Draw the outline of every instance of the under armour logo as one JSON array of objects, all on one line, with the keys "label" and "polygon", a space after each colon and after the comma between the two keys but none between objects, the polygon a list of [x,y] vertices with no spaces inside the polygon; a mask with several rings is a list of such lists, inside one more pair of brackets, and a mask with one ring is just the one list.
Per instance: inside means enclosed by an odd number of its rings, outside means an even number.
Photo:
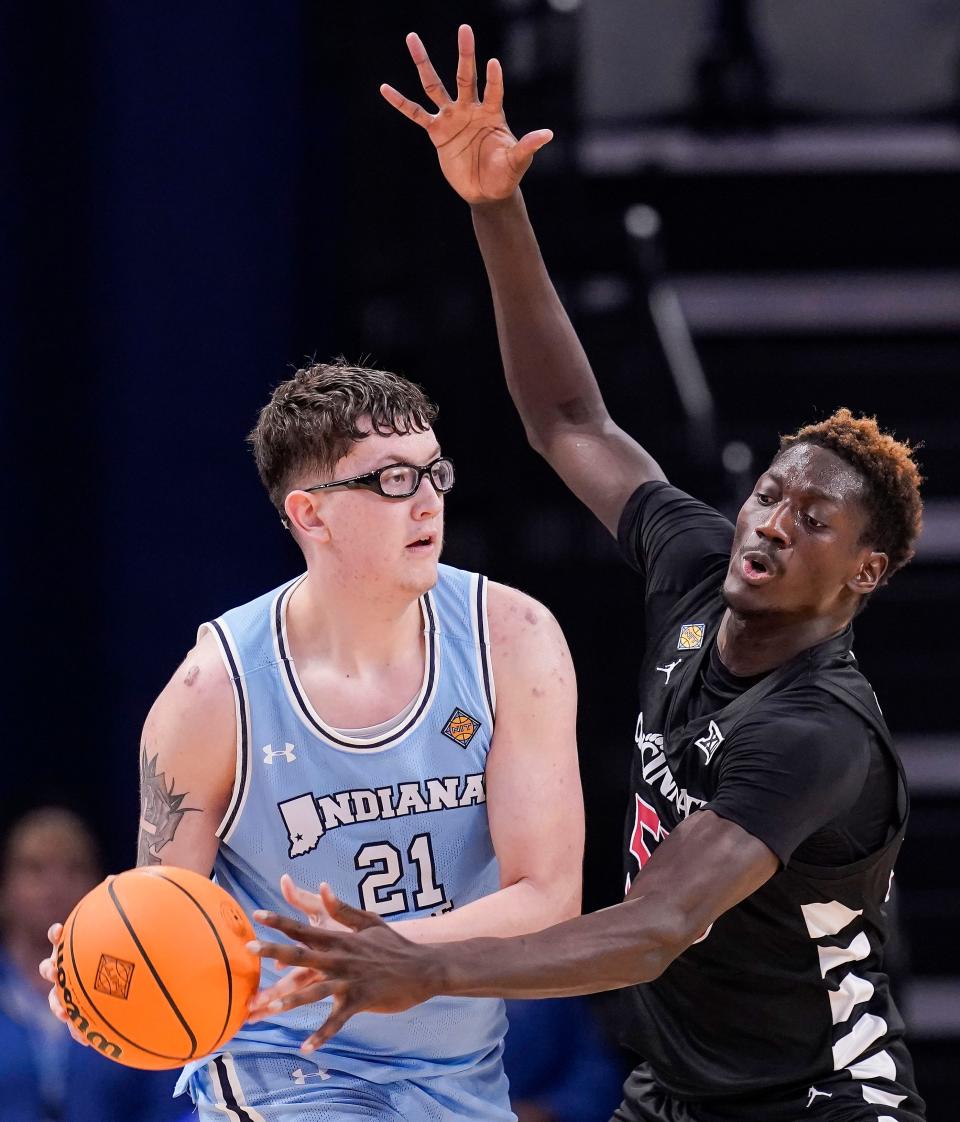
[{"label": "under armour logo", "polygon": [[715,721],[710,720],[707,734],[695,741],[696,746],[703,751],[705,758],[705,763],[709,764],[716,750],[724,738]]},{"label": "under armour logo", "polygon": [[322,1081],[330,1078],[328,1070],[318,1068],[316,1072],[309,1072],[305,1073],[299,1066],[292,1071],[291,1076],[294,1083],[299,1086],[305,1085],[307,1079],[312,1078],[317,1078]]},{"label": "under armour logo", "polygon": [[668,685],[671,674],[676,667],[681,664],[682,659],[678,659],[664,666],[660,666],[656,667],[656,670],[665,673],[666,677],[664,685]]},{"label": "under armour logo", "polygon": [[805,1108],[809,1109],[816,1097],[832,1097],[832,1093],[823,1092],[811,1085],[808,1092],[808,1101]]},{"label": "under armour logo", "polygon": [[274,750],[271,744],[264,746],[262,750],[264,755],[264,763],[272,766],[273,762],[276,757],[283,757],[287,763],[295,762],[297,758],[294,751],[294,745],[290,743],[286,743],[283,749],[278,750]]}]

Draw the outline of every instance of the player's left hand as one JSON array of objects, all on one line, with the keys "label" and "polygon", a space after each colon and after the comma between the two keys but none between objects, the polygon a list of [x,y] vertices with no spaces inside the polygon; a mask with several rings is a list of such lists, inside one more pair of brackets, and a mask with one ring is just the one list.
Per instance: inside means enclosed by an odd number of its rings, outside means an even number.
[{"label": "player's left hand", "polygon": [[315,972],[318,979],[272,1001],[266,1008],[267,1013],[281,1012],[333,996],[333,1009],[325,1023],[300,1046],[304,1053],[312,1052],[334,1036],[356,1012],[390,1013],[403,1011],[435,995],[434,948],[407,940],[374,914],[354,909],[338,899],[326,885],[320,886],[325,909],[334,920],[350,930],[345,933],[327,930],[269,912],[255,912],[253,918],[296,941],[288,943],[251,942],[248,947],[261,957]]},{"label": "player's left hand", "polygon": [[315,893],[300,887],[287,873],[280,878],[281,893],[286,901],[305,915],[311,925],[327,930],[342,933],[346,933],[352,930],[349,926],[334,919],[327,908],[324,897],[320,892]]},{"label": "player's left hand", "polygon": [[[304,988],[321,980],[322,976],[308,967],[291,968],[278,982],[257,992],[248,1004],[249,1021],[263,1020],[278,1008],[274,1003],[286,998]],[[285,873],[280,880],[281,893],[286,901],[305,915],[310,925],[329,931],[349,933],[352,929],[332,917],[326,907],[323,896],[300,887]]]}]

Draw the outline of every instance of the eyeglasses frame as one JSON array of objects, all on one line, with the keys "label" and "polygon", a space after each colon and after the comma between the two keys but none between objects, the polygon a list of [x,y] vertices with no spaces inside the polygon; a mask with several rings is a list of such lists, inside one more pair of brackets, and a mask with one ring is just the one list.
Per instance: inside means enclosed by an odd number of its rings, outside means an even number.
[{"label": "eyeglasses frame", "polygon": [[[455,464],[448,456],[439,456],[428,464],[421,466],[399,461],[354,477],[322,483],[298,489],[309,493],[324,490],[332,490],[337,488],[350,489],[365,489],[370,490],[384,498],[399,500],[410,498],[417,493],[425,475],[429,475],[431,484],[440,495],[447,495],[453,486],[442,492],[437,486],[431,471],[439,462],[448,462],[455,473]],[[396,467],[413,468],[417,473],[417,479],[412,491],[403,495],[389,495],[383,491],[380,477],[382,473]]]}]

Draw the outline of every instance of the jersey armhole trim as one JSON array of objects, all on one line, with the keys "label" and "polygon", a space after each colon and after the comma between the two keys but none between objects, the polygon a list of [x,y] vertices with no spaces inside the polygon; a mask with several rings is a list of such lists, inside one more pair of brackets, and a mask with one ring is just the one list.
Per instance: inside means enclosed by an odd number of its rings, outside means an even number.
[{"label": "jersey armhole trim", "polygon": [[250,723],[249,700],[244,684],[241,664],[234,639],[227,625],[222,618],[203,625],[199,631],[209,630],[216,640],[220,654],[234,690],[236,725],[236,752],[235,775],[233,789],[226,813],[215,831],[217,838],[222,842],[227,842],[240,816],[249,791],[250,780],[249,737]]},{"label": "jersey armhole trim", "polygon": [[488,610],[488,578],[479,574],[471,574],[471,620],[473,628],[478,674],[483,687],[487,711],[492,730],[495,721],[496,703],[495,681],[493,671],[489,635]]}]

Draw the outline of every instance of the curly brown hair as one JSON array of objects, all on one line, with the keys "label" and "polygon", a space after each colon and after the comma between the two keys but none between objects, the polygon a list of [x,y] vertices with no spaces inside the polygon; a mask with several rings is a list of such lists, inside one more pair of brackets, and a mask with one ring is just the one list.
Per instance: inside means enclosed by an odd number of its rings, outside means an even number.
[{"label": "curly brown hair", "polygon": [[[439,411],[418,385],[392,372],[350,364],[341,356],[329,363],[314,363],[297,371],[290,379],[277,385],[248,437],[261,480],[282,519],[284,501],[296,478],[304,472],[328,475],[353,444],[374,432],[383,435],[426,431],[431,426]],[[360,418],[369,418],[370,431],[359,427]]]},{"label": "curly brown hair", "polygon": [[780,436],[780,452],[798,443],[809,443],[829,449],[857,469],[865,481],[864,503],[868,521],[861,541],[888,555],[889,563],[881,585],[909,561],[914,552],[913,546],[922,528],[922,502],[919,491],[923,479],[913,456],[914,450],[908,442],[896,440],[892,435],[881,431],[874,417],[864,416],[856,417],[845,406],[821,422],[804,426],[793,434]]}]

